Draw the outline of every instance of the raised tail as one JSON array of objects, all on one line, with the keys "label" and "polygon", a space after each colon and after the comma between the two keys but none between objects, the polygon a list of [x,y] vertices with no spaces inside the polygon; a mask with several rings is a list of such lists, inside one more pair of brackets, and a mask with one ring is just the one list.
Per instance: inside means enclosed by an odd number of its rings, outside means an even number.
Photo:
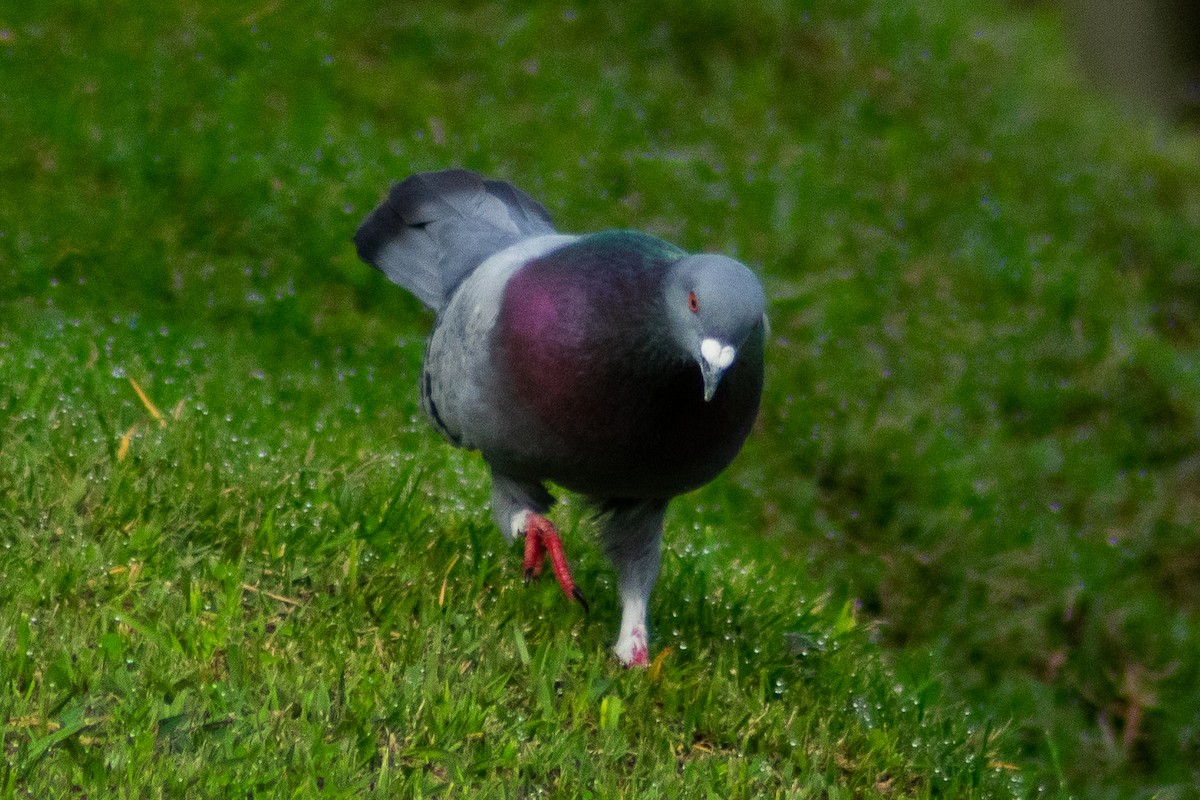
[{"label": "raised tail", "polygon": [[439,310],[464,278],[490,255],[526,238],[556,232],[544,206],[510,183],[485,179],[463,168],[416,174],[393,186],[388,196],[362,223],[353,238],[360,258],[383,272],[390,280],[406,288],[431,309]]}]

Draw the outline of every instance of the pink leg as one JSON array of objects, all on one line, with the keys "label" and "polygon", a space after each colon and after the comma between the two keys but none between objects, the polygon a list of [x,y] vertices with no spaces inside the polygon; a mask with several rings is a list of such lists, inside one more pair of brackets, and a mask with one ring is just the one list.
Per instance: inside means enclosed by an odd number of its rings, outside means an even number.
[{"label": "pink leg", "polygon": [[525,549],[523,567],[526,584],[534,577],[539,576],[542,570],[546,549],[541,536],[532,523],[536,515],[529,515],[525,538]]},{"label": "pink leg", "polygon": [[645,600],[637,596],[623,597],[624,604],[621,627],[614,652],[626,667],[644,667],[648,665],[648,640],[646,626]]},{"label": "pink leg", "polygon": [[550,521],[542,515],[530,513],[527,518],[525,534],[526,538],[524,568],[527,580],[539,574],[545,557],[549,557],[554,574],[560,586],[567,597],[580,603],[586,612],[589,608],[588,603],[574,582],[567,564],[561,538]]}]

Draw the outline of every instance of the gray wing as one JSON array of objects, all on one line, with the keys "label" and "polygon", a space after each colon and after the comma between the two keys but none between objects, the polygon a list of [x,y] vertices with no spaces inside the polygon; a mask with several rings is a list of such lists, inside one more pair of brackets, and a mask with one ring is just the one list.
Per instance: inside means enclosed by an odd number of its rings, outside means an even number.
[{"label": "gray wing", "polygon": [[407,289],[431,309],[440,310],[466,275],[490,256],[526,238],[556,232],[549,215],[541,204],[510,183],[485,179],[466,169],[416,174],[393,186],[388,196],[362,223],[353,238],[360,258],[383,272],[391,280]]}]

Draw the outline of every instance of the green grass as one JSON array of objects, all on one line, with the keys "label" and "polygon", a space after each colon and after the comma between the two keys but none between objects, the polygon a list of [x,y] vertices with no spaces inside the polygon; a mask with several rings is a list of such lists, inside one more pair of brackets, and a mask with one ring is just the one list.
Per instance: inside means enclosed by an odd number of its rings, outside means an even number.
[{"label": "green grass", "polygon": [[[1200,782],[1200,506],[1195,495],[1200,434],[1200,147],[1195,138],[1121,113],[1077,84],[1055,19],[990,3],[760,2],[668,2],[641,11],[605,5],[255,3],[122,6],[87,2],[0,7],[0,664],[3,796],[407,796],[1190,797]],[[544,201],[564,230],[642,227],[695,250],[730,251],[762,271],[772,303],[768,385],[758,431],[724,477],[673,505],[651,620],[656,669],[625,673],[608,652],[618,619],[611,578],[577,502],[558,511],[592,614],[566,603],[550,580],[523,587],[518,556],[490,526],[485,475],[476,457],[449,449],[418,417],[415,378],[429,315],[355,258],[349,236],[392,179],[452,164],[512,179]]]},{"label": "green grass", "polygon": [[[249,332],[206,338],[191,324],[152,326],[125,316],[87,322],[39,307],[8,317],[24,351],[2,362],[3,407],[13,415],[5,430],[3,673],[7,793],[39,797],[112,790],[203,796],[384,793],[522,796],[544,790],[560,796],[759,796],[783,790],[846,797],[878,790],[883,796],[1006,795],[1010,780],[987,723],[966,724],[941,702],[936,683],[905,684],[881,664],[848,606],[835,605],[766,547],[726,542],[722,513],[680,508],[659,593],[656,644],[668,654],[649,672],[623,670],[608,651],[618,614],[612,578],[595,547],[584,544],[578,512],[566,508],[580,582],[597,588],[590,617],[565,601],[551,580],[523,588],[517,550],[505,547],[482,508],[488,494],[479,464],[450,450],[416,423],[412,399],[394,400],[413,362],[387,356],[397,345],[354,345],[345,353],[318,344],[268,362]],[[157,424],[129,379],[135,375],[162,415]],[[133,431],[126,450],[115,431]]]}]

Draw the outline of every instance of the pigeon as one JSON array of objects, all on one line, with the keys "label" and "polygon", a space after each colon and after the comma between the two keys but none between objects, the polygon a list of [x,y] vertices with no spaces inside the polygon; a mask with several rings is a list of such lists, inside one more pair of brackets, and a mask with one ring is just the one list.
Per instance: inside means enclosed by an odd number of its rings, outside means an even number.
[{"label": "pigeon", "polygon": [[615,568],[622,615],[614,652],[624,666],[648,665],[647,606],[659,571],[664,515],[669,499],[707,484],[733,460],[751,431],[762,395],[766,297],[756,274],[735,259],[719,254],[691,254],[659,238],[629,229],[577,235],[558,232],[544,206],[516,186],[459,168],[418,174],[392,186],[385,200],[366,217],[353,238],[360,257],[436,312],[420,378],[420,405],[434,427],[453,445],[479,452],[492,474],[492,518],[510,543],[523,537],[525,581],[540,574],[547,559],[564,594],[588,608],[570,573],[559,533],[546,515],[555,501],[546,483],[581,495],[596,512],[603,550]]}]

